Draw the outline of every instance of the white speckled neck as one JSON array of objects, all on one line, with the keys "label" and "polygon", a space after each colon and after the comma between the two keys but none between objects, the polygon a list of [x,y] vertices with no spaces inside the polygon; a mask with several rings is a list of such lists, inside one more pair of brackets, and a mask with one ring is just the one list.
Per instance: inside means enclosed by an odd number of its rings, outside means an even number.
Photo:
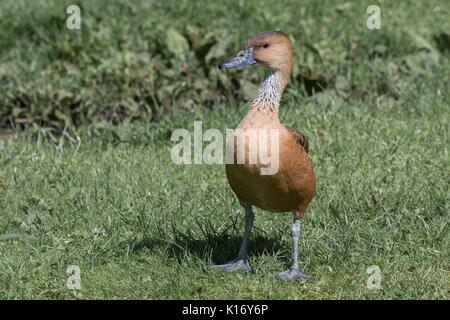
[{"label": "white speckled neck", "polygon": [[264,80],[259,87],[258,92],[255,98],[252,103],[252,108],[256,108],[258,110],[263,110],[267,109],[273,112],[278,112],[278,109],[281,97],[282,92],[284,88],[279,73],[275,71],[269,71],[265,76]]}]

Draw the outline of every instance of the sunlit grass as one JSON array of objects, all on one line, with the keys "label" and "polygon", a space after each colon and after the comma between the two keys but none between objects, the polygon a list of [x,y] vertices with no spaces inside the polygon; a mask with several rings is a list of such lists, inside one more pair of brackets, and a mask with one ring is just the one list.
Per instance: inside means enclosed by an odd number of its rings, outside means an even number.
[{"label": "sunlit grass", "polygon": [[[0,189],[0,234],[18,234],[16,238],[0,240],[0,294],[5,298],[202,298],[315,298],[445,298],[448,279],[448,171],[447,138],[448,120],[446,103],[430,93],[425,85],[423,101],[407,107],[424,109],[420,117],[405,107],[389,113],[393,106],[350,103],[338,110],[313,103],[298,112],[290,112],[284,121],[303,129],[311,139],[311,153],[318,181],[317,193],[302,222],[300,245],[300,265],[303,271],[315,277],[311,282],[282,283],[265,275],[284,270],[289,263],[291,244],[289,235],[291,214],[274,214],[257,210],[250,252],[256,274],[222,273],[212,269],[211,265],[232,259],[239,247],[243,226],[243,211],[228,186],[222,165],[174,165],[170,157],[171,143],[162,131],[154,143],[150,134],[155,126],[136,125],[121,130],[140,137],[137,142],[117,139],[118,127],[95,138],[86,135],[56,144],[46,139],[39,140],[40,130],[30,131],[0,141],[2,182],[6,185]],[[221,128],[235,125],[245,110],[219,107],[202,115],[203,126]],[[73,263],[81,267],[82,287],[77,297],[66,287],[66,268]],[[382,273],[382,290],[367,290],[367,267],[378,265]],[[167,115],[173,126],[191,128],[196,117],[184,118]]]}]

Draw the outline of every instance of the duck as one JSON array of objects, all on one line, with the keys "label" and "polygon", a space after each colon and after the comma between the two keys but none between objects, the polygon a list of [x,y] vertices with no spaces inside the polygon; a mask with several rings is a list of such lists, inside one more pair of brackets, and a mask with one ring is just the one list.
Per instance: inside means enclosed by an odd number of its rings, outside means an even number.
[{"label": "duck", "polygon": [[224,264],[214,266],[214,268],[229,271],[244,270],[254,272],[248,261],[248,248],[250,236],[254,221],[253,206],[269,212],[291,212],[293,216],[291,232],[292,246],[291,265],[286,271],[275,274],[281,280],[296,280],[301,279],[312,280],[311,276],[303,274],[299,269],[298,256],[298,242],[300,234],[300,221],[303,217],[316,189],[316,180],[312,163],[309,153],[309,144],[306,136],[294,128],[280,123],[279,116],[279,107],[282,94],[289,80],[293,63],[292,44],[287,34],[282,31],[265,31],[252,36],[247,42],[244,49],[230,59],[219,64],[219,69],[232,69],[251,65],[265,67],[266,74],[248,111],[227,142],[227,162],[225,166],[227,179],[231,188],[245,212],[245,223],[243,240],[236,258]]}]

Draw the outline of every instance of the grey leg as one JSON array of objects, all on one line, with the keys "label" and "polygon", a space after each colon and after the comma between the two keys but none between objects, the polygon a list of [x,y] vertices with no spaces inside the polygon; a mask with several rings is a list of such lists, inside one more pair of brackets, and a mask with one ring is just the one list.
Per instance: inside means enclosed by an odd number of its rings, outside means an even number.
[{"label": "grey leg", "polygon": [[249,239],[251,231],[253,224],[254,216],[251,205],[245,205],[245,227],[243,240],[238,254],[237,258],[222,265],[215,265],[214,268],[229,271],[244,270],[249,271],[253,271],[249,264],[247,256]]},{"label": "grey leg", "polygon": [[312,277],[302,274],[299,270],[298,265],[298,241],[300,233],[300,219],[297,211],[293,212],[294,217],[294,221],[292,226],[291,235],[293,244],[292,259],[292,263],[290,268],[284,272],[278,273],[278,277],[283,280],[296,280],[301,278],[306,279],[311,281]]}]

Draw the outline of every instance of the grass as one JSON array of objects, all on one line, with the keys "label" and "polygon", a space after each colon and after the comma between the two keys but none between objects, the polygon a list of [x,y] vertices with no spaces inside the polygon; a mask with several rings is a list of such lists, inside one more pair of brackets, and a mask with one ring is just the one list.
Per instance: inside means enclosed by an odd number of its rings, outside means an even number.
[{"label": "grass", "polygon": [[[315,278],[308,282],[281,282],[265,275],[285,270],[290,262],[290,214],[275,214],[257,210],[250,245],[250,262],[256,273],[223,273],[210,267],[235,257],[243,231],[243,211],[227,183],[223,165],[174,165],[171,160],[171,132],[178,127],[192,130],[194,120],[202,120],[204,128],[235,128],[247,111],[246,94],[260,78],[261,72],[249,68],[225,73],[226,78],[248,78],[249,85],[209,85],[208,90],[219,95],[231,91],[215,100],[209,100],[204,96],[190,106],[158,99],[147,122],[138,107],[135,118],[127,114],[118,120],[90,121],[86,116],[67,117],[68,122],[43,118],[24,130],[8,129],[0,139],[0,299],[396,299],[448,299],[449,271],[449,173],[448,144],[450,95],[448,85],[450,61],[447,49],[439,49],[435,38],[448,29],[448,6],[445,1],[382,3],[382,30],[372,31],[365,29],[365,3],[355,2],[339,8],[337,1],[323,7],[307,0],[302,6],[285,2],[293,10],[259,5],[261,1],[248,1],[238,10],[231,10],[232,4],[209,3],[198,7],[170,1],[146,8],[143,1],[124,11],[125,1],[118,1],[106,9],[83,1],[85,9],[102,22],[92,33],[113,29],[120,44],[107,39],[90,53],[95,57],[105,45],[118,55],[125,44],[129,51],[144,43],[120,38],[140,26],[145,14],[165,28],[163,15],[180,18],[167,19],[180,34],[184,34],[183,24],[188,21],[194,25],[211,21],[211,29],[226,30],[234,39],[221,58],[226,58],[237,50],[251,33],[274,28],[282,29],[296,38],[296,56],[302,58],[281,101],[280,120],[302,131],[308,138],[318,183],[316,194],[302,222],[299,250],[300,269]],[[26,76],[25,69],[12,75],[31,92],[47,79],[43,69],[54,72],[49,97],[68,79],[54,65],[68,61],[44,43],[20,41],[31,37],[19,26],[20,38],[2,51],[0,70],[7,71],[32,64],[37,78]],[[94,96],[82,94],[99,66],[79,56],[70,58],[76,71],[88,65],[95,69],[72,79],[75,100],[101,106],[99,113],[109,111],[119,91],[127,97],[134,84],[114,76],[99,78],[99,90],[108,97],[103,103]],[[221,77],[203,66],[199,70],[168,77],[163,87],[173,85],[189,95],[194,77]],[[376,264],[381,270],[381,290],[368,290],[366,268]],[[81,271],[81,290],[68,290],[66,268],[77,264]],[[53,25],[48,34],[60,45],[68,35],[56,33],[57,25]],[[309,51],[300,42],[302,36],[315,50]],[[126,72],[114,64],[106,72]],[[44,5],[36,14],[43,19],[47,17]],[[16,100],[2,101],[1,112]],[[110,10],[122,24],[117,24],[107,15]],[[18,93],[9,86],[5,93],[13,97]],[[34,110],[31,106],[20,105],[25,114]],[[309,77],[304,69],[322,76]],[[74,119],[87,122],[80,127]],[[130,70],[138,69],[141,64],[135,63]],[[167,66],[176,68],[176,57],[174,61]],[[298,12],[303,19],[293,19]]]}]

